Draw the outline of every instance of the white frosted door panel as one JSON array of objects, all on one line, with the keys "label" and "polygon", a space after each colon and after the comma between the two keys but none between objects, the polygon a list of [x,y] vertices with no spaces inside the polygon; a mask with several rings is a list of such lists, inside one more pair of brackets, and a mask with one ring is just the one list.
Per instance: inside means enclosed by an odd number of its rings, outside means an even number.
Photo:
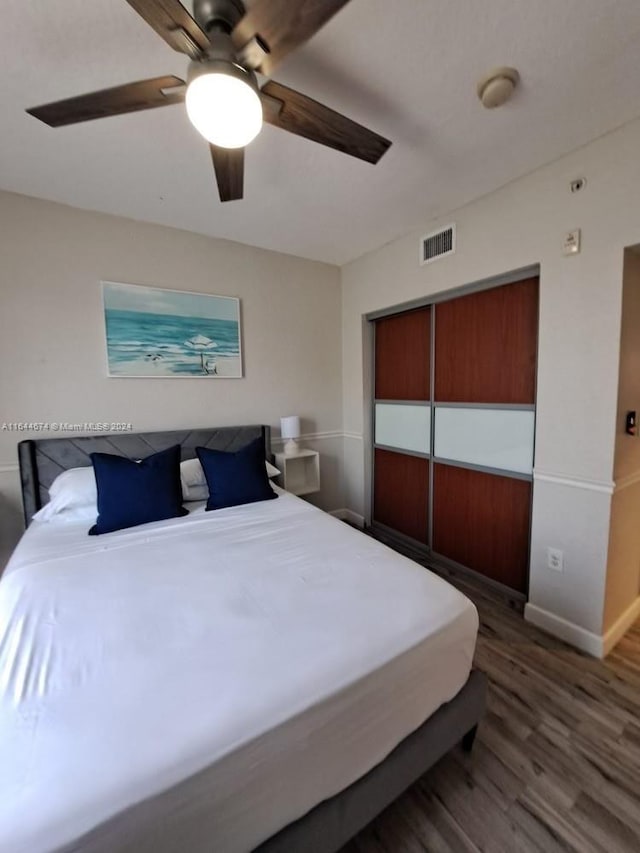
[{"label": "white frosted door panel", "polygon": [[533,465],[534,433],[534,411],[501,409],[483,409],[436,407],[435,419],[434,453],[437,458],[446,459],[514,472],[531,474]]},{"label": "white frosted door panel", "polygon": [[426,454],[430,454],[430,435],[431,407],[427,405],[408,405],[377,403],[375,407],[375,444]]}]

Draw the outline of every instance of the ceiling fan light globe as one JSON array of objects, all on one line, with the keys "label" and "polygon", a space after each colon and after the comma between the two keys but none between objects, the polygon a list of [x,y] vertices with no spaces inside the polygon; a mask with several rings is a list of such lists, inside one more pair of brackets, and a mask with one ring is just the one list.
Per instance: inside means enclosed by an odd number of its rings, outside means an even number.
[{"label": "ceiling fan light globe", "polygon": [[231,149],[244,147],[252,141],[261,130],[263,118],[260,98],[253,87],[237,77],[220,72],[202,74],[194,78],[188,86],[185,100],[188,117],[196,129],[211,143],[217,146]]}]

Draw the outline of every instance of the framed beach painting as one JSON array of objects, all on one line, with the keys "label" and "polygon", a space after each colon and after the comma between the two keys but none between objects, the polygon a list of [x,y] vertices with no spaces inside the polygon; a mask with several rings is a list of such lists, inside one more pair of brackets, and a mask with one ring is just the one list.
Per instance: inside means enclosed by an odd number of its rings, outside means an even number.
[{"label": "framed beach painting", "polygon": [[240,318],[240,302],[237,298],[163,289],[108,281],[102,281],[108,365],[108,375],[113,377],[176,378],[242,378],[242,362]]}]

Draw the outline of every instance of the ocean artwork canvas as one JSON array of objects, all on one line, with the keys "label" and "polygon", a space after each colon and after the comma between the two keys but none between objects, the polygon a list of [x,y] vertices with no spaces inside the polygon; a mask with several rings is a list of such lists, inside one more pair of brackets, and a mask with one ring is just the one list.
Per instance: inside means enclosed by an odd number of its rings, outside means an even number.
[{"label": "ocean artwork canvas", "polygon": [[211,295],[106,281],[102,282],[109,376],[117,377],[208,378],[242,378],[242,364],[239,298]]}]

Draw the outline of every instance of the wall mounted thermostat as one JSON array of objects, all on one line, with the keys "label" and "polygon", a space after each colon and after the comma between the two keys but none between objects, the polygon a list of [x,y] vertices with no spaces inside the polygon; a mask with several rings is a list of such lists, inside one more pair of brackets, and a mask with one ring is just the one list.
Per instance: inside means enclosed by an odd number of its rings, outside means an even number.
[{"label": "wall mounted thermostat", "polygon": [[634,436],[637,434],[637,415],[636,411],[628,411],[626,415],[625,424],[625,430],[626,434]]},{"label": "wall mounted thermostat", "polygon": [[581,242],[581,229],[577,229],[566,233],[563,242],[563,255],[568,256],[577,254],[580,252]]}]

